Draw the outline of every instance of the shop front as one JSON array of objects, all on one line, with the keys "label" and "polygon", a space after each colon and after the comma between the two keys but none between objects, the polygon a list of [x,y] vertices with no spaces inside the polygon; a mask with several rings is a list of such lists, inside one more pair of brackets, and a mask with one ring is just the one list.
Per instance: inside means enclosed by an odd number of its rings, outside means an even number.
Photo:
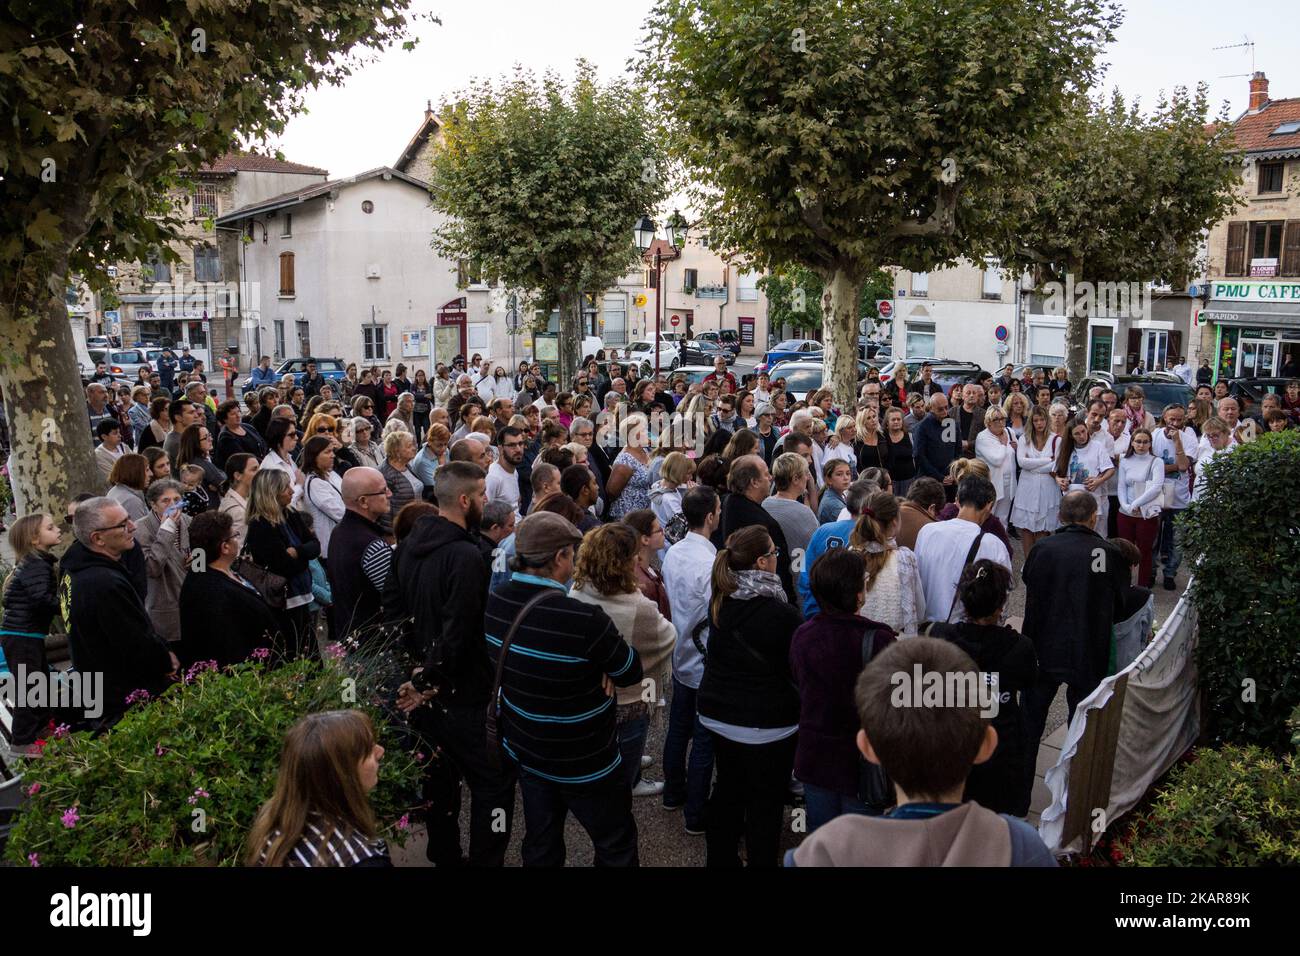
[{"label": "shop front", "polygon": [[1200,321],[1212,323],[1215,329],[1214,364],[1215,379],[1277,377],[1290,357],[1300,360],[1300,282],[1253,282],[1237,280],[1212,282],[1210,303],[1200,316]]}]

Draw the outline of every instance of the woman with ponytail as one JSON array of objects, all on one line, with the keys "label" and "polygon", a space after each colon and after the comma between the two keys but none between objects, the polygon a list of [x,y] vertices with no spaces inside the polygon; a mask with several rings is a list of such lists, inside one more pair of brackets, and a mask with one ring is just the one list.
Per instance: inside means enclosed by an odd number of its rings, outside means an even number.
[{"label": "woman with ponytail", "polygon": [[713,734],[717,776],[706,810],[707,866],[739,867],[739,843],[743,836],[750,867],[779,866],[783,809],[795,754],[800,706],[790,667],[791,638],[801,623],[801,613],[789,603],[777,572],[778,550],[764,527],[751,525],[733,532],[714,560],[705,669],[697,697],[700,723]]},{"label": "woman with ponytail", "polygon": [[899,634],[916,634],[919,622],[925,618],[925,601],[916,554],[910,549],[898,546],[895,540],[901,524],[899,500],[892,493],[881,491],[869,496],[850,537],[850,547],[862,554],[865,564],[864,584],[865,600],[858,611],[864,618],[884,624]]}]

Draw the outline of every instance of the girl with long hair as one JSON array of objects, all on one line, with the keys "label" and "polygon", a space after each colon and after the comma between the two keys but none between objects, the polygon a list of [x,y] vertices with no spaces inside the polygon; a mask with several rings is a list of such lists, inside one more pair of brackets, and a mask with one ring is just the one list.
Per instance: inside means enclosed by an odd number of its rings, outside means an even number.
[{"label": "girl with long hair", "polygon": [[849,546],[863,555],[864,563],[863,590],[866,598],[858,611],[864,618],[886,625],[898,634],[913,634],[924,617],[925,600],[916,556],[911,549],[898,546],[895,540],[901,524],[899,500],[891,492],[881,491],[869,495],[851,534]]},{"label": "girl with long hair", "polygon": [[797,738],[800,704],[790,668],[791,638],[802,620],[799,611],[788,603],[777,570],[778,552],[765,528],[753,524],[733,532],[715,558],[712,571],[713,592],[709,613],[708,653],[697,699],[699,720],[713,735],[717,776],[706,810],[707,866],[739,867],[739,843],[744,838],[749,867],[779,866],[784,801],[792,770]]},{"label": "girl with long hair", "polygon": [[[25,675],[45,675],[49,670],[45,647],[45,638],[59,606],[54,550],[62,541],[62,533],[52,516],[41,512],[19,517],[9,530],[9,543],[14,553],[15,565],[3,584],[3,609],[0,621],[0,661],[6,661],[9,670],[21,681]],[[30,755],[40,753],[35,743],[48,721],[51,711],[28,700],[15,701],[13,706],[12,745],[17,754]]]},{"label": "girl with long hair", "polygon": [[334,468],[335,448],[334,435],[318,434],[311,437],[305,444],[301,460],[306,479],[303,499],[308,513],[312,518],[313,531],[320,542],[322,564],[327,563],[329,542],[332,530],[344,517],[346,510],[341,494],[342,480]]},{"label": "girl with long hair", "polygon": [[253,480],[259,469],[259,463],[256,457],[249,453],[236,453],[227,460],[228,477],[224,486],[225,490],[219,506],[219,511],[230,515],[232,522],[232,531],[238,543],[242,549],[247,529],[247,517],[246,510]]},{"label": "girl with long hair", "polygon": [[247,507],[247,533],[244,548],[255,564],[286,579],[285,607],[276,611],[281,624],[279,631],[285,642],[279,650],[285,658],[292,659],[312,653],[315,642],[309,607],[313,599],[310,563],[320,556],[321,548],[304,515],[290,508],[294,495],[288,476],[283,471],[266,468],[264,463],[253,480]]},{"label": "girl with long hair", "polygon": [[380,837],[368,794],[378,783],[379,764],[384,754],[370,719],[362,710],[337,710],[310,714],[298,721],[285,737],[274,794],[261,808],[248,836],[246,863],[251,866],[338,867],[392,866],[386,845]]},{"label": "girl with long hair", "polygon": [[1109,501],[1104,489],[1106,482],[1115,471],[1115,464],[1101,438],[1094,439],[1084,416],[1078,416],[1072,420],[1060,445],[1055,470],[1056,480],[1063,494],[1072,491],[1085,490],[1097,498],[1098,512],[1095,528],[1105,529],[1109,507]]},{"label": "girl with long hair", "polygon": [[1117,527],[1119,537],[1135,543],[1142,557],[1138,565],[1138,585],[1148,589],[1153,583],[1152,554],[1161,526],[1162,495],[1165,479],[1165,461],[1153,454],[1153,435],[1147,428],[1137,428],[1130,433],[1128,450],[1120,460],[1118,471],[1117,493],[1119,508]]},{"label": "girl with long hair", "polygon": [[1051,431],[1047,414],[1039,406],[1029,410],[1025,434],[1016,446],[1016,458],[1020,471],[1010,518],[1013,525],[1019,530],[1023,549],[1026,556],[1037,541],[1054,531],[1059,523],[1059,510],[1062,494],[1055,481],[1054,473],[1060,438]]}]

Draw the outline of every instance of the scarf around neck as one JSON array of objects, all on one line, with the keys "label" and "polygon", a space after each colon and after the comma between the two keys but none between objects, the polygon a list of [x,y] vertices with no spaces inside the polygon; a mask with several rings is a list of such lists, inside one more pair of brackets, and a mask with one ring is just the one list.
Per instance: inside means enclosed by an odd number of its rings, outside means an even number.
[{"label": "scarf around neck", "polygon": [[735,573],[738,583],[737,591],[731,596],[738,600],[749,600],[766,596],[786,602],[787,598],[779,577],[774,573],[757,570],[746,570]]}]

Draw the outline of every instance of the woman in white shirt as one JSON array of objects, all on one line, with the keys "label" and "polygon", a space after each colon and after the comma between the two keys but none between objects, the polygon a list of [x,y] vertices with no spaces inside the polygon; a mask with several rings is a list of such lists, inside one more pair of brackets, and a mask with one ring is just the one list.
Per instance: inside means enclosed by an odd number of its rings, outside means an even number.
[{"label": "woman in white shirt", "polygon": [[1160,528],[1161,498],[1165,479],[1164,460],[1152,455],[1152,434],[1147,428],[1136,428],[1130,433],[1128,452],[1120,459],[1117,488],[1120,512],[1117,518],[1119,536],[1134,543],[1142,554],[1138,567],[1138,584],[1144,588],[1152,585],[1152,550]]},{"label": "woman in white shirt", "polygon": [[344,517],[346,510],[341,494],[341,477],[334,471],[336,439],[329,435],[317,435],[310,438],[304,446],[302,462],[306,477],[304,495],[305,509],[313,521],[313,531],[321,545],[321,559],[324,563],[328,558],[329,539],[333,529]]},{"label": "woman in white shirt", "polygon": [[866,598],[858,614],[869,620],[889,626],[899,635],[917,634],[919,622],[925,618],[925,600],[916,555],[911,549],[899,547],[895,539],[900,527],[899,500],[891,492],[882,491],[870,494],[850,538],[850,546],[863,554],[867,567],[864,585]]},{"label": "woman in white shirt", "polygon": [[1115,464],[1103,440],[1092,435],[1085,417],[1077,415],[1069,424],[1059,450],[1055,471],[1057,483],[1063,493],[1084,490],[1092,494],[1097,501],[1098,512],[1095,527],[1101,534],[1106,529],[1109,504],[1105,491],[1105,484],[1115,470]]},{"label": "woman in white shirt", "polygon": [[1059,444],[1059,437],[1051,432],[1048,414],[1040,406],[1030,409],[1026,425],[1027,433],[1017,444],[1015,453],[1020,473],[1010,517],[1012,523],[1019,531],[1024,552],[1026,556],[1038,540],[1054,531],[1059,525],[1058,513],[1062,496],[1053,475]]},{"label": "woman in white shirt", "polygon": [[298,445],[298,436],[295,422],[287,418],[279,418],[272,421],[267,429],[266,442],[269,450],[261,463],[260,470],[282,470],[289,478],[293,496],[290,504],[290,508],[298,508],[301,502],[305,480],[302,473],[293,461],[293,454]]},{"label": "woman in white shirt", "polygon": [[1205,472],[1213,460],[1223,454],[1229,453],[1232,449],[1231,430],[1225,421],[1213,416],[1202,427],[1202,442],[1209,450],[1200,454],[1196,459],[1194,469],[1195,479],[1192,491],[1192,501],[1198,501],[1204,493],[1206,483]]},{"label": "woman in white shirt", "polygon": [[1004,525],[1008,523],[1016,488],[1016,441],[1007,428],[1006,416],[1002,409],[995,405],[986,410],[985,429],[978,433],[975,444],[975,454],[989,466],[990,476],[997,495],[994,513]]},{"label": "woman in white shirt", "polygon": [[259,463],[254,455],[247,453],[236,453],[228,458],[225,464],[227,473],[226,492],[219,505],[219,510],[230,515],[232,519],[232,530],[241,551],[247,530],[247,521],[246,512],[253,479],[259,469]]}]

